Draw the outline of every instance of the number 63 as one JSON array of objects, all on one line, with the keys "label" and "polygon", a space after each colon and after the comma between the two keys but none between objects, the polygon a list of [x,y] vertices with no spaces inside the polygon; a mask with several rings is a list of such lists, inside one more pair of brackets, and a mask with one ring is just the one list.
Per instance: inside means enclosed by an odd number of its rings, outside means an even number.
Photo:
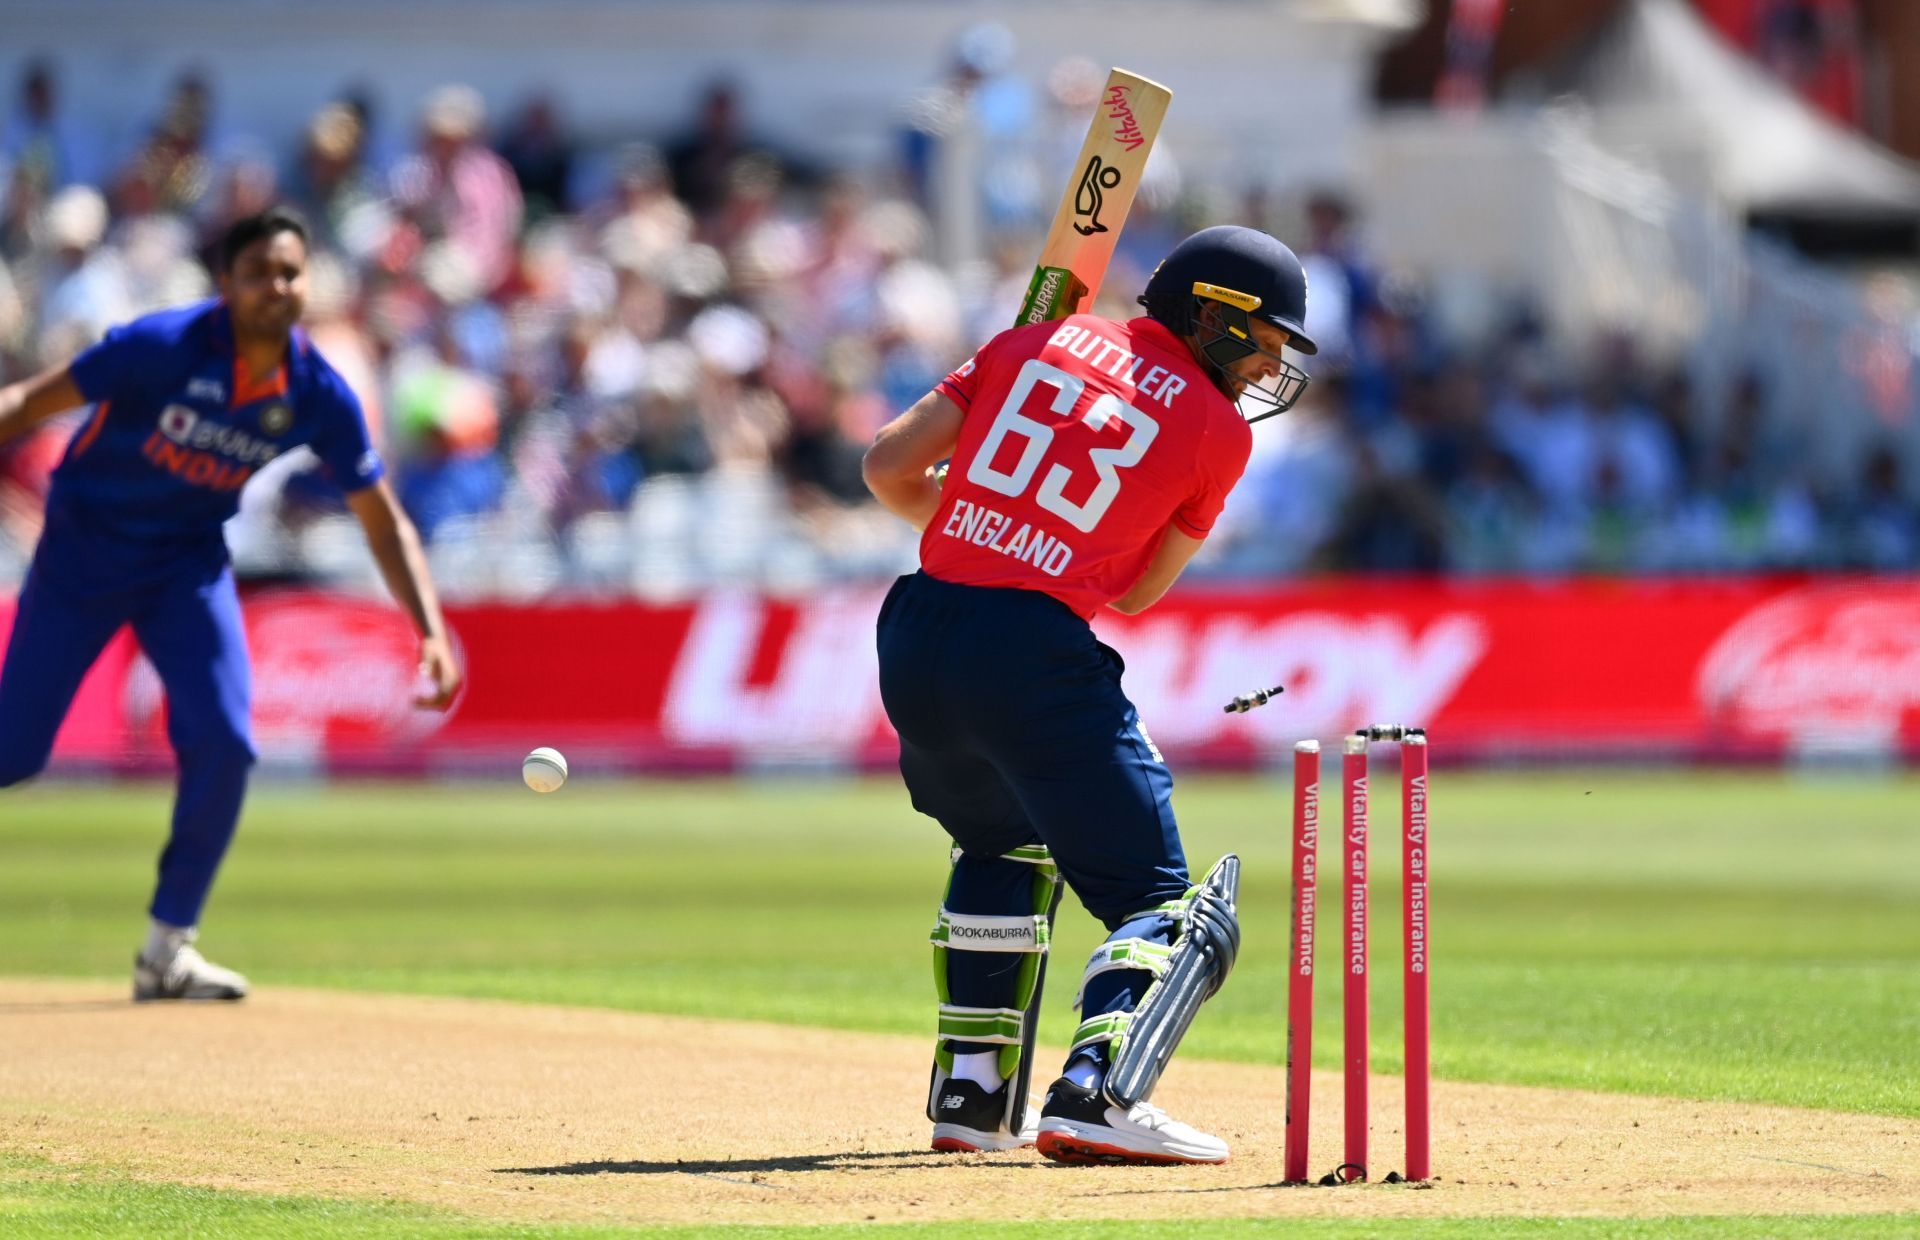
[{"label": "number 63", "polygon": [[[1017,497],[1025,493],[1053,441],[1054,429],[1020,412],[1034,388],[1042,383],[1056,389],[1048,408],[1059,414],[1071,414],[1085,390],[1085,381],[1037,358],[1026,361],[967,470],[967,480],[1002,495]],[[1074,475],[1065,464],[1053,463],[1042,480],[1035,501],[1082,532],[1093,532],[1120,491],[1119,471],[1137,465],[1158,434],[1158,423],[1145,412],[1111,394],[1101,394],[1080,412],[1080,420],[1097,431],[1117,418],[1131,430],[1122,446],[1090,448],[1087,457],[1099,480],[1084,503],[1075,504],[1064,494]],[[994,459],[1009,435],[1018,435],[1025,441],[1018,460],[1008,472],[994,468]]]}]

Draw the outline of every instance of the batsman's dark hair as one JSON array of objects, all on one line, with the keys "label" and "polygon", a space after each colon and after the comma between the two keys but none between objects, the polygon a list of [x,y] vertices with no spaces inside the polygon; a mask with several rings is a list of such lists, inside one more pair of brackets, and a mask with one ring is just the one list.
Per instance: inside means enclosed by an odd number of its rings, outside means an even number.
[{"label": "batsman's dark hair", "polygon": [[218,251],[219,274],[230,273],[239,255],[251,245],[284,232],[290,232],[298,236],[304,246],[309,244],[309,235],[305,223],[297,213],[283,206],[275,206],[264,211],[238,219],[229,226],[223,236]]}]

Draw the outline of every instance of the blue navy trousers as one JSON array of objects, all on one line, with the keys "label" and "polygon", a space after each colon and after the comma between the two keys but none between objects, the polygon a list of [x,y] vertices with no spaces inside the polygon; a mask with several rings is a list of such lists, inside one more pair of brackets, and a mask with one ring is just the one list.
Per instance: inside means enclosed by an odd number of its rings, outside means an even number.
[{"label": "blue navy trousers", "polygon": [[878,627],[880,684],[884,705],[901,742],[900,768],[915,809],[935,819],[968,855],[993,858],[1035,840],[1048,846],[1069,888],[1110,930],[1135,913],[1181,897],[1191,884],[1171,805],[1172,775],[1142,729],[1137,710],[1121,690],[1122,659],[1064,604],[1035,591],[954,585],[920,573],[899,579],[882,607]]},{"label": "blue navy trousers", "polygon": [[44,769],[58,730],[86,673],[121,626],[130,624],[166,690],[168,735],[179,765],[171,834],[159,860],[157,889],[150,907],[151,916],[176,926],[194,926],[237,825],[255,752],[251,734],[251,672],[235,582],[224,558],[197,557],[172,574],[114,582],[87,573],[71,558],[97,552],[97,547],[66,547],[51,524],[24,582],[0,674],[0,788],[20,783]]},{"label": "blue navy trousers", "polygon": [[[1158,908],[1183,896],[1191,883],[1171,804],[1172,777],[1120,686],[1124,663],[1070,608],[1040,592],[956,585],[919,573],[896,581],[880,613],[877,638],[882,698],[901,743],[900,768],[915,810],[936,819],[962,852],[948,883],[946,907],[957,914],[1014,915],[1031,912],[1031,866],[1001,859],[1013,848],[1038,841],[1048,846],[1067,886],[1114,937],[1170,942],[1178,928]],[[953,1002],[980,1007],[1005,1007],[1011,1002],[1020,961],[1013,953],[949,952],[947,984]],[[1087,979],[1082,1016],[1133,1009],[1152,977],[1141,971],[1114,971]],[[992,1050],[991,1046],[953,1042],[954,1052]]]}]

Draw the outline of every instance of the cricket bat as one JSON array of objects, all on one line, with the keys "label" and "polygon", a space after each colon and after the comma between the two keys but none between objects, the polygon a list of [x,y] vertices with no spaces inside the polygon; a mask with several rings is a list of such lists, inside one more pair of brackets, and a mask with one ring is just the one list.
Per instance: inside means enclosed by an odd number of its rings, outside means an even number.
[{"label": "cricket bat", "polygon": [[1115,67],[1105,82],[1090,129],[1074,166],[1075,170],[1052,224],[1015,326],[1052,321],[1091,309],[1170,101],[1172,92],[1160,84]]}]

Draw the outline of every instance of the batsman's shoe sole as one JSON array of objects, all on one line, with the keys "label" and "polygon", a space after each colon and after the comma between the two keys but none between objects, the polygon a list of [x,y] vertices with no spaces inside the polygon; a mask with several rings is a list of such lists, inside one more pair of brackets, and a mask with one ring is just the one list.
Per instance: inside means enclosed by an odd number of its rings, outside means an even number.
[{"label": "batsman's shoe sole", "polygon": [[1108,1128],[1085,1132],[1063,1125],[1057,1128],[1043,1127],[1035,1142],[1036,1150],[1049,1160],[1065,1164],[1200,1165],[1216,1165],[1229,1161],[1230,1152],[1201,1146],[1184,1147],[1177,1143],[1156,1142],[1151,1149],[1132,1148],[1130,1144],[1120,1144],[1126,1138]]},{"label": "batsman's shoe sole", "polygon": [[1032,1130],[1020,1135],[1001,1130],[984,1131],[953,1124],[935,1124],[931,1145],[933,1151],[953,1153],[971,1153],[1000,1152],[1031,1147],[1036,1142]]}]

